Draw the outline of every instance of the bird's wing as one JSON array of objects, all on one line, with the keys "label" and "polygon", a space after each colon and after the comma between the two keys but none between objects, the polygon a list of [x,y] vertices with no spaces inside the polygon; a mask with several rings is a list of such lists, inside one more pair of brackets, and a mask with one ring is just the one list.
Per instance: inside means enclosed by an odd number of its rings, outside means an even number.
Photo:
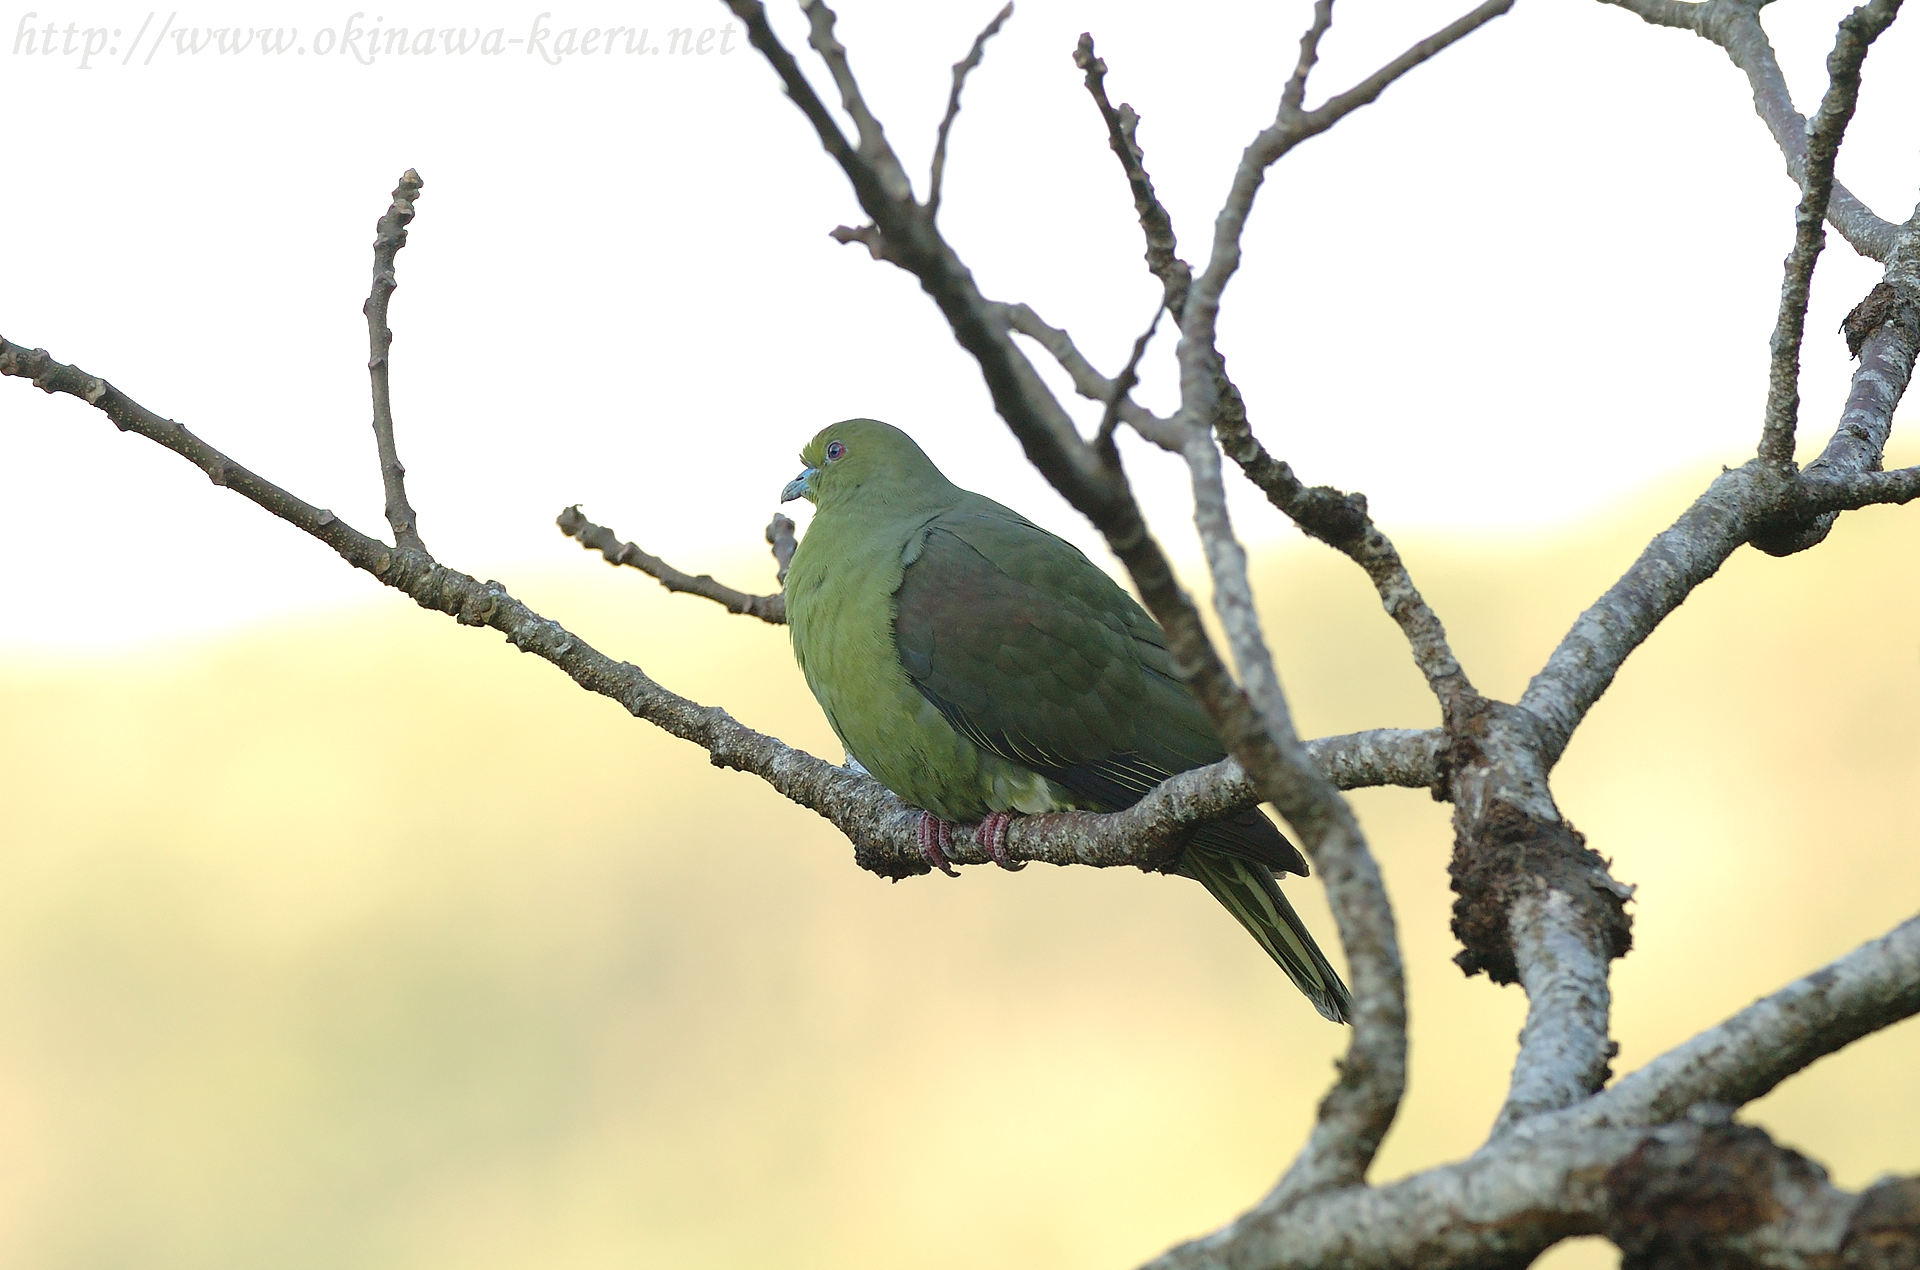
[{"label": "bird's wing", "polygon": [[[1218,761],[1225,753],[1205,712],[1173,674],[1163,634],[1132,598],[1072,545],[984,498],[977,504],[941,514],[908,546],[895,606],[895,636],[900,661],[911,682],[964,736],[993,753],[1038,771],[1099,809],[1128,807],[1169,775]],[[1258,810],[1200,829],[1195,840],[1281,870],[1305,873],[1305,861]]]}]

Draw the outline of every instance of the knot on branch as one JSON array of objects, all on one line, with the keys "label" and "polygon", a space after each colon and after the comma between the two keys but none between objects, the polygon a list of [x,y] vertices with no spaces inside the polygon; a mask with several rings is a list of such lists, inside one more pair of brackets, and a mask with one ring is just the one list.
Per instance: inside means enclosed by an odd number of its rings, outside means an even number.
[{"label": "knot on branch", "polygon": [[1866,341],[1877,329],[1900,313],[1897,293],[1892,283],[1882,280],[1869,291],[1866,297],[1849,312],[1839,328],[1845,337],[1850,355],[1858,359]]},{"label": "knot on branch", "polygon": [[1797,1152],[1779,1146],[1760,1128],[1725,1121],[1703,1125],[1687,1121],[1647,1140],[1607,1172],[1605,1185],[1609,1203],[1608,1237],[1622,1250],[1622,1270],[1711,1270],[1759,1264],[1728,1243],[1786,1215],[1775,1184],[1796,1190],[1825,1184],[1825,1172]]},{"label": "knot on branch", "polygon": [[886,237],[878,226],[872,223],[855,228],[844,225],[836,226],[828,235],[842,245],[858,242],[865,246],[874,260],[901,263]]},{"label": "knot on branch", "polygon": [[1841,1264],[1846,1270],[1907,1270],[1920,1265],[1920,1177],[1888,1178],[1867,1189],[1849,1224],[1842,1247]]},{"label": "knot on branch", "polygon": [[1609,958],[1622,958],[1631,947],[1631,920],[1623,907],[1632,890],[1613,880],[1602,857],[1585,846],[1585,838],[1564,821],[1547,822],[1505,801],[1493,801],[1469,834],[1458,837],[1449,870],[1455,893],[1452,928],[1463,949],[1454,959],[1467,976],[1484,971],[1496,984],[1518,983],[1519,971],[1510,938],[1508,917],[1518,900],[1547,889],[1566,894]]}]

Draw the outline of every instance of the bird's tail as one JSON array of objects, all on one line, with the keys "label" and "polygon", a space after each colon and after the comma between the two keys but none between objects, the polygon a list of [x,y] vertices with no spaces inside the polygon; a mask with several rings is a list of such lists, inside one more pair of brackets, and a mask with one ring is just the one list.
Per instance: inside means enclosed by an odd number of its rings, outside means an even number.
[{"label": "bird's tail", "polygon": [[1349,992],[1282,893],[1270,870],[1260,864],[1191,843],[1184,864],[1218,901],[1232,913],[1327,1019],[1342,1023],[1349,1021],[1350,1003]]}]

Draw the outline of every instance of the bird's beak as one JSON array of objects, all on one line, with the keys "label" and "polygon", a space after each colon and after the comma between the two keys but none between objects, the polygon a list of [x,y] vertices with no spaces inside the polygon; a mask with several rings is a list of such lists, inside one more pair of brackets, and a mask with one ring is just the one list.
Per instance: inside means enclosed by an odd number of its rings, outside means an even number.
[{"label": "bird's beak", "polygon": [[781,498],[782,504],[802,497],[812,500],[814,492],[809,479],[818,473],[818,469],[810,466],[806,468],[783,488]]}]

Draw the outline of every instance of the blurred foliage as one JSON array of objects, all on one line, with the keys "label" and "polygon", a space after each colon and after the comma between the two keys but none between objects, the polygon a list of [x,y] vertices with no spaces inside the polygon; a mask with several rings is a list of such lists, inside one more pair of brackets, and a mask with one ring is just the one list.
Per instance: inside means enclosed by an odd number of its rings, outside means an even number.
[{"label": "blurred foliage", "polygon": [[[1303,1135],[1345,1034],[1323,1022],[1196,885],[1123,871],[982,869],[891,885],[859,872],[830,826],[498,643],[394,600],[366,610],[135,656],[0,666],[0,1263],[23,1270],[401,1268],[1124,1266],[1221,1222],[1262,1193]],[[1638,892],[1635,951],[1615,973],[1621,1071],[1920,910],[1920,770],[1920,516],[1883,510],[1849,515],[1826,547],[1782,562],[1743,551],[1638,653],[1579,735],[1555,779],[1563,808]],[[1390,1177],[1471,1151],[1497,1110],[1525,1002],[1450,966],[1447,809],[1416,790],[1355,795],[1399,907],[1413,996],[1413,1087],[1375,1176]],[[616,656],[819,754],[840,757],[787,657],[783,633],[580,558],[515,590]],[[1401,545],[1484,690],[1508,696],[1688,494],[1674,488],[1590,529],[1529,542],[1421,538]],[[1433,721],[1415,673],[1356,569],[1304,545],[1265,560],[1262,596],[1280,663],[1306,734]],[[1821,1063],[1748,1111],[1856,1187],[1882,1170],[1920,1170],[1920,1026],[1908,1022]],[[1332,927],[1311,883],[1290,888],[1318,931]],[[723,578],[758,587],[765,560],[741,555]],[[1603,1265],[1612,1254],[1591,1240],[1550,1260]]]}]

